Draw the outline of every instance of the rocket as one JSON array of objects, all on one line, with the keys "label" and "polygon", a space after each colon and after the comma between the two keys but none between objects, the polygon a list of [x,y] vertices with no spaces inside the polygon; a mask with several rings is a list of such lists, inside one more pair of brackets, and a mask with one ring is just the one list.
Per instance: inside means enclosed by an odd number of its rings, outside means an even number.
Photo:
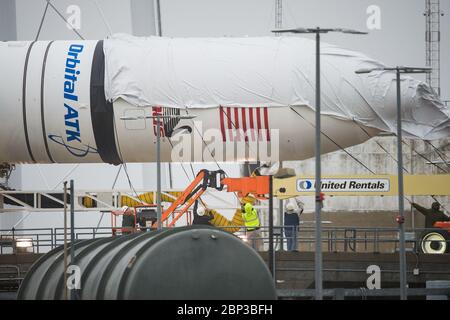
[{"label": "rocket", "polygon": [[[161,160],[165,162],[277,161],[306,159],[314,156],[315,62],[314,41],[296,37],[224,38],[140,38],[119,34],[103,40],[0,42],[0,163],[96,163],[151,162],[156,160],[156,143],[158,127],[161,139]],[[360,53],[323,43],[321,48],[322,71],[322,154],[359,144],[382,132],[395,132],[396,112],[395,74],[381,71],[362,75],[354,74],[357,69],[379,67],[383,64]],[[450,110],[445,107],[428,85],[409,77],[401,77],[403,133],[406,137],[431,140],[450,136]]]}]

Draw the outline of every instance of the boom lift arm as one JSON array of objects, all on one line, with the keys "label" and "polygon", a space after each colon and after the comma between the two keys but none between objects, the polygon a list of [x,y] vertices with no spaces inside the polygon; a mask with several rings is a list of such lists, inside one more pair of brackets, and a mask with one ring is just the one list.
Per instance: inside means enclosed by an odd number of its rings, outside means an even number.
[{"label": "boom lift arm", "polygon": [[269,192],[269,176],[262,176],[235,178],[225,178],[225,173],[223,170],[211,171],[204,169],[199,172],[194,180],[181,194],[162,215],[162,222],[166,221],[175,211],[181,205],[181,209],[168,225],[169,227],[173,227],[180,217],[182,217],[192,204],[205,192],[207,188],[213,188],[219,191],[223,190],[225,186],[227,187],[226,192],[237,192],[238,196],[242,198],[250,194],[254,195],[257,199],[266,199]]},{"label": "boom lift arm", "polygon": [[225,173],[223,170],[211,171],[203,169],[199,172],[194,180],[181,194],[162,215],[161,222],[165,222],[175,211],[181,205],[181,209],[168,225],[169,227],[173,227],[178,220],[201,195],[205,192],[208,187],[213,188],[220,191],[223,190],[223,186],[220,181],[225,177]]}]

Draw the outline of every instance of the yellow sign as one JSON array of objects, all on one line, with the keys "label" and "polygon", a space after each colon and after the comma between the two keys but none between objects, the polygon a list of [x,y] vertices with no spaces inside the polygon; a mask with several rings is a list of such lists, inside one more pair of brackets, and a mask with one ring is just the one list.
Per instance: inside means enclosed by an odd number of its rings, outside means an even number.
[{"label": "yellow sign", "polygon": [[[353,176],[343,175],[334,175],[332,176],[323,176],[321,185],[322,191],[325,195],[340,196],[394,196],[398,194],[398,179],[396,175],[357,175]],[[450,195],[450,175],[404,175],[404,194],[408,196],[419,196],[432,195],[441,196]],[[304,195],[305,196],[312,196],[315,192],[315,179],[311,176],[298,176],[282,179],[275,178],[273,182],[274,195],[280,198],[287,198]]]}]

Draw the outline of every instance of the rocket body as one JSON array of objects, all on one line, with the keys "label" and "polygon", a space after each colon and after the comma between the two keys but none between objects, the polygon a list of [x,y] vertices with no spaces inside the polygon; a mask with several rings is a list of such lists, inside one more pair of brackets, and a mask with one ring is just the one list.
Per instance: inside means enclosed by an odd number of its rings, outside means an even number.
[{"label": "rocket body", "polygon": [[[161,126],[161,160],[165,162],[176,161],[200,162],[205,161],[245,161],[268,160],[275,161],[308,159],[314,155],[314,102],[305,95],[303,102],[285,103],[265,103],[264,99],[253,99],[246,96],[243,103],[226,97],[214,104],[200,97],[193,103],[191,97],[184,102],[180,102],[187,91],[179,86],[176,81],[167,75],[160,78],[161,90],[141,88],[138,82],[128,81],[124,87],[120,72],[134,68],[120,63],[115,71],[110,65],[118,55],[108,56],[104,41],[38,41],[34,42],[0,42],[0,66],[2,81],[0,88],[0,163],[94,163],[151,162],[156,160],[156,150],[157,120]],[[384,129],[325,111],[322,115],[322,154],[364,142]],[[127,87],[135,91],[146,93],[154,92],[158,99],[138,103],[127,91]],[[179,101],[174,102],[169,92],[167,103],[161,97],[166,85],[179,93]],[[447,131],[445,109],[434,125]],[[392,104],[383,106],[395,110],[395,95],[391,91],[385,96],[392,100]],[[183,78],[187,86],[195,85],[170,67],[169,71]],[[144,70],[137,78],[158,77]],[[118,57],[127,63],[136,57],[122,55]],[[194,119],[177,118],[184,115],[195,115]],[[105,83],[110,86],[109,91],[105,94]],[[120,79],[119,86],[113,84],[115,79]],[[122,90],[119,96],[107,97]],[[200,72],[206,73],[206,64]],[[223,76],[224,87],[228,80]],[[325,96],[325,107],[329,97]],[[205,88],[211,92],[216,89]]]}]

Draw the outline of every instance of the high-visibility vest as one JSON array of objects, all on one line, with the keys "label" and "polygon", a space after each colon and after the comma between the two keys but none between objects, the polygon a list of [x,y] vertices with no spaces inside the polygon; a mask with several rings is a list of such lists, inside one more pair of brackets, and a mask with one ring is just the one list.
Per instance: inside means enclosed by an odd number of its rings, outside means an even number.
[{"label": "high-visibility vest", "polygon": [[255,208],[252,206],[247,204],[244,208],[244,210],[242,214],[244,221],[245,226],[246,226],[248,231],[256,230],[254,229],[260,227],[260,223],[258,214]]}]

